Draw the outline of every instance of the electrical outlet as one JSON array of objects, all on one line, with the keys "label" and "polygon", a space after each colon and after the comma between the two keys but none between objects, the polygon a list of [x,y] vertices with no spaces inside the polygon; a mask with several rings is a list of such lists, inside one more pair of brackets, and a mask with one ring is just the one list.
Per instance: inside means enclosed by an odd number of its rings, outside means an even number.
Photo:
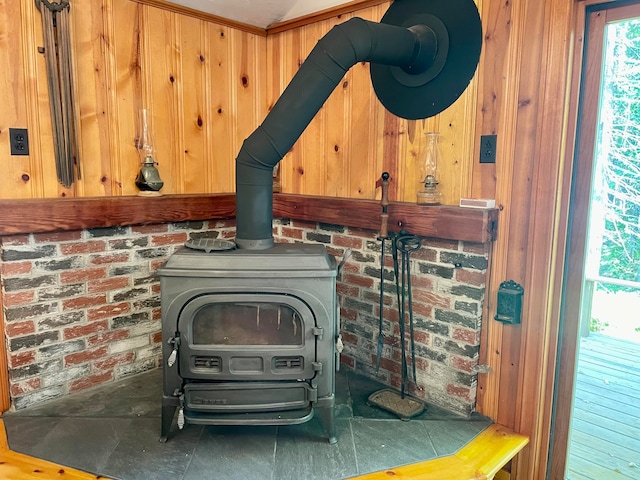
[{"label": "electrical outlet", "polygon": [[29,155],[29,151],[28,130],[25,128],[10,128],[9,131],[10,143],[11,155]]},{"label": "electrical outlet", "polygon": [[497,135],[482,135],[480,142],[480,157],[479,159],[480,163],[496,163],[496,157]]}]

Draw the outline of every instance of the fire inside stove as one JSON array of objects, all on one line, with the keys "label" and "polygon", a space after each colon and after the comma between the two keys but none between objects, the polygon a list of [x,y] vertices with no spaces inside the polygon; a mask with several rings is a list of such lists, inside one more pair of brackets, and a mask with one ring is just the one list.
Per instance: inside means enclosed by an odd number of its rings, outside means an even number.
[{"label": "fire inside stove", "polygon": [[337,264],[323,246],[281,244],[265,251],[244,250],[204,251],[182,248],[158,271],[161,281],[164,377],[161,439],[166,439],[177,413],[177,424],[236,425],[251,424],[286,425],[306,422],[318,411],[321,415],[330,441],[335,441],[334,416],[335,372],[339,364],[339,323],[336,287]]}]

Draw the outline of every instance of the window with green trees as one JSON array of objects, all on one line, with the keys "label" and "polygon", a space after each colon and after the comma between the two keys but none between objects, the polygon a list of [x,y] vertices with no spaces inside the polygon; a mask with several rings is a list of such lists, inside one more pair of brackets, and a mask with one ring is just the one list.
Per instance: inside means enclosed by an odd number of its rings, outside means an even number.
[{"label": "window with green trees", "polygon": [[[630,281],[640,281],[640,18],[607,25],[606,34],[605,53],[600,112],[601,113],[594,184],[594,200],[601,203],[602,214],[600,259],[599,276]],[[626,287],[612,287],[622,289]]]}]

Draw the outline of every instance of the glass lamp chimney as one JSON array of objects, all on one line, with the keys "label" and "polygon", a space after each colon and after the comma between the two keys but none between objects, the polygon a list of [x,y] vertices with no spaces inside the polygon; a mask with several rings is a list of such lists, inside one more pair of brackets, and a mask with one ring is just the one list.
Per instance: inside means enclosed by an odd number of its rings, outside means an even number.
[{"label": "glass lamp chimney", "polygon": [[439,132],[425,132],[426,140],[426,149],[423,168],[424,178],[422,181],[423,187],[417,194],[417,204],[422,205],[439,205],[441,202],[441,193],[438,189],[439,180],[438,165],[440,160],[439,137]]}]

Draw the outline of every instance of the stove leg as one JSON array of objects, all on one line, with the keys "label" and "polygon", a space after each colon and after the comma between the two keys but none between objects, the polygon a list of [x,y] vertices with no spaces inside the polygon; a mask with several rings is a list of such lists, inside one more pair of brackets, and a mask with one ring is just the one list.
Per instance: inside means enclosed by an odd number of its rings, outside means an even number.
[{"label": "stove leg", "polygon": [[167,441],[168,435],[172,425],[175,413],[177,407],[173,405],[163,405],[161,415],[161,433],[159,441],[163,443]]},{"label": "stove leg", "polygon": [[338,440],[336,435],[335,420],[335,409],[333,405],[329,406],[317,407],[324,425],[328,438],[330,444],[336,444]]}]

